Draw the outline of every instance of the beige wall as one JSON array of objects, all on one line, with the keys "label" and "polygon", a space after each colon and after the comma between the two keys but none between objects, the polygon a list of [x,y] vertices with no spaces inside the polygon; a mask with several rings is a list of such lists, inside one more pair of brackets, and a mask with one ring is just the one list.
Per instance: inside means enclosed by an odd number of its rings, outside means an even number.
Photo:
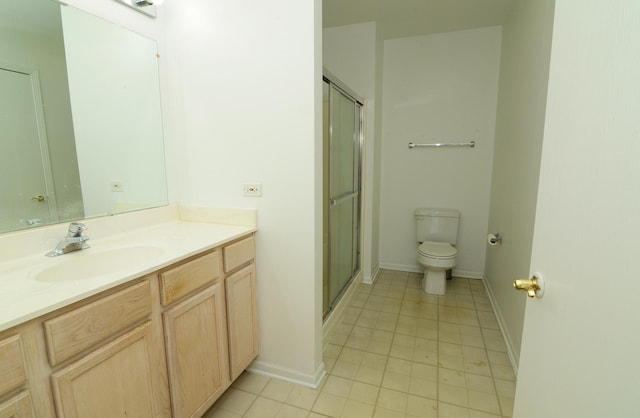
[{"label": "beige wall", "polygon": [[487,246],[485,278],[514,363],[518,362],[526,297],[512,289],[511,281],[517,277],[527,277],[529,272],[544,122],[554,4],[553,0],[527,0],[514,3],[514,8],[503,28],[503,36],[497,121],[489,222],[489,231],[503,234],[503,243],[499,246]]}]

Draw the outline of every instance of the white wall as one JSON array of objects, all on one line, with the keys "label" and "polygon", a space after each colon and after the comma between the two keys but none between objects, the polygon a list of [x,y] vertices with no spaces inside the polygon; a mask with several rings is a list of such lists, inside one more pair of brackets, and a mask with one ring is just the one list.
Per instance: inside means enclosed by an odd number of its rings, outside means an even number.
[{"label": "white wall", "polygon": [[[382,145],[382,123],[384,91],[383,86],[384,54],[384,41],[379,30],[376,37],[376,55],[375,70],[376,97],[374,129],[375,131],[373,157],[373,164],[374,168],[373,177],[367,181],[371,180],[373,184],[372,205],[372,214],[371,216],[373,224],[371,227],[371,251],[374,252],[371,256],[372,264],[379,272],[380,262],[380,231],[381,227],[380,223],[381,189]],[[377,273],[374,270],[372,274]]]},{"label": "white wall", "polygon": [[[321,16],[320,1],[308,2],[289,0],[231,2],[219,0],[190,0],[165,3],[167,26],[167,59],[170,64],[171,89],[170,108],[175,123],[170,136],[183,147],[184,159],[179,168],[180,201],[185,204],[226,207],[256,207],[258,214],[257,253],[258,303],[260,354],[252,369],[312,385],[317,384],[324,371],[321,354],[322,200],[322,119]],[[243,197],[241,184],[245,182],[260,182],[263,186],[263,197]]]},{"label": "white wall", "polygon": [[501,246],[486,247],[486,282],[494,303],[513,362],[517,364],[519,356],[525,305],[525,299],[522,294],[513,291],[511,283],[515,277],[528,277],[530,262],[546,102],[554,0],[529,0],[516,3],[503,28],[503,36],[498,109],[489,227],[489,231],[502,233],[503,241]]},{"label": "white wall", "polygon": [[381,93],[381,85],[376,83],[376,74],[382,70],[377,64],[380,60],[378,56],[381,52],[377,48],[376,22],[357,24],[323,29],[323,66],[347,86],[365,100],[365,125],[363,155],[363,185],[362,238],[363,242],[362,261],[363,281],[371,283],[378,267],[378,240],[373,238],[377,235],[378,222],[376,216],[379,204],[378,193],[380,184],[375,182],[375,172],[379,170],[375,154],[376,144],[380,142],[380,129],[376,130],[376,120],[375,109],[381,105],[378,98]]},{"label": "white wall", "polygon": [[[158,11],[158,19],[151,19],[115,2],[100,0],[69,0],[76,6],[101,16],[158,41],[160,56],[160,78],[170,202],[219,207],[250,207],[258,209],[257,262],[260,356],[253,368],[310,385],[317,384],[324,371],[321,348],[322,197],[321,158],[322,87],[321,82],[321,1],[303,2],[292,0],[229,2],[218,0],[187,0],[165,3]],[[262,182],[263,198],[243,198],[240,185],[245,182]]]},{"label": "white wall", "polygon": [[[72,7],[62,7],[62,13],[65,48],[74,130],[85,215],[91,217],[166,204],[167,199],[163,137],[159,90],[157,47],[156,42]],[[114,192],[111,187],[112,182],[120,183],[120,191]]]},{"label": "white wall", "polygon": [[169,61],[166,56],[165,31],[165,18],[167,11],[165,6],[158,8],[158,17],[153,19],[135,11],[128,7],[115,1],[95,0],[64,0],[70,5],[103,18],[139,34],[156,41],[160,57],[159,62],[160,89],[165,145],[165,157],[167,168],[167,186],[169,203],[179,203],[179,186],[178,181],[184,160],[183,146],[180,140],[182,136],[180,123],[176,118],[176,109],[180,106],[168,95],[173,84],[169,72]]},{"label": "white wall", "polygon": [[[420,207],[441,207],[458,209],[461,213],[460,227],[458,235],[458,257],[454,273],[461,276],[479,278],[483,276],[489,203],[499,69],[501,34],[501,27],[484,28],[416,37],[387,40],[384,45],[381,196],[380,239],[380,266],[387,268],[414,271],[420,271],[417,263],[414,209]],[[465,142],[470,140],[476,141],[476,148],[408,149],[408,143]]]}]

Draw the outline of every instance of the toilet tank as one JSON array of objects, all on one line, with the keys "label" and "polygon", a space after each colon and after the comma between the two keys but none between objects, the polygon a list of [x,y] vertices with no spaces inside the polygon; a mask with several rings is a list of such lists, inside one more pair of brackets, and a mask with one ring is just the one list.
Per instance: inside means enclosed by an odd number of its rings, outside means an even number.
[{"label": "toilet tank", "polygon": [[460,214],[457,210],[451,209],[427,208],[419,208],[415,210],[416,226],[416,234],[418,242],[432,241],[437,242],[446,242],[455,245],[457,242],[458,229]]}]

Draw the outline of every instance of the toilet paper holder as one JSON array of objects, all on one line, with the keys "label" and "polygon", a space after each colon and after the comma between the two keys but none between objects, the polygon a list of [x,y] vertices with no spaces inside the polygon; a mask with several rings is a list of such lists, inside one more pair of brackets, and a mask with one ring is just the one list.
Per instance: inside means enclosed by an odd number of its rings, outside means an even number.
[{"label": "toilet paper holder", "polygon": [[491,233],[487,235],[487,240],[489,244],[490,245],[497,245],[502,243],[502,237],[500,233]]}]

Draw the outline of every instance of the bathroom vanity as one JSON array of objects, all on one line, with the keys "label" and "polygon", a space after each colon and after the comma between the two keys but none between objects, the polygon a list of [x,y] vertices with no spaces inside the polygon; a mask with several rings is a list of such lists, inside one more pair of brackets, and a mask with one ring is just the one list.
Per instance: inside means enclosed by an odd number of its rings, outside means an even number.
[{"label": "bathroom vanity", "polygon": [[[200,417],[258,355],[255,258],[255,227],[225,225],[179,220],[174,220],[136,232],[143,233],[146,248],[152,243],[162,249],[150,258],[137,253],[140,244],[132,245],[130,237],[119,234],[93,243],[93,248],[47,260],[26,258],[17,263],[0,265],[0,284],[3,288],[0,315],[0,417]],[[128,268],[113,262],[113,271],[100,271],[101,255],[99,245],[110,246],[119,242],[128,242],[132,251],[141,261],[127,259]],[[65,280],[63,270],[55,267],[69,260],[87,264],[87,278],[72,277],[76,271],[69,269],[72,280]],[[16,290],[16,270],[28,289],[22,294]],[[27,307],[12,313],[4,307],[11,303]],[[92,277],[92,259],[100,272]],[[16,292],[8,296],[5,287]]]}]

